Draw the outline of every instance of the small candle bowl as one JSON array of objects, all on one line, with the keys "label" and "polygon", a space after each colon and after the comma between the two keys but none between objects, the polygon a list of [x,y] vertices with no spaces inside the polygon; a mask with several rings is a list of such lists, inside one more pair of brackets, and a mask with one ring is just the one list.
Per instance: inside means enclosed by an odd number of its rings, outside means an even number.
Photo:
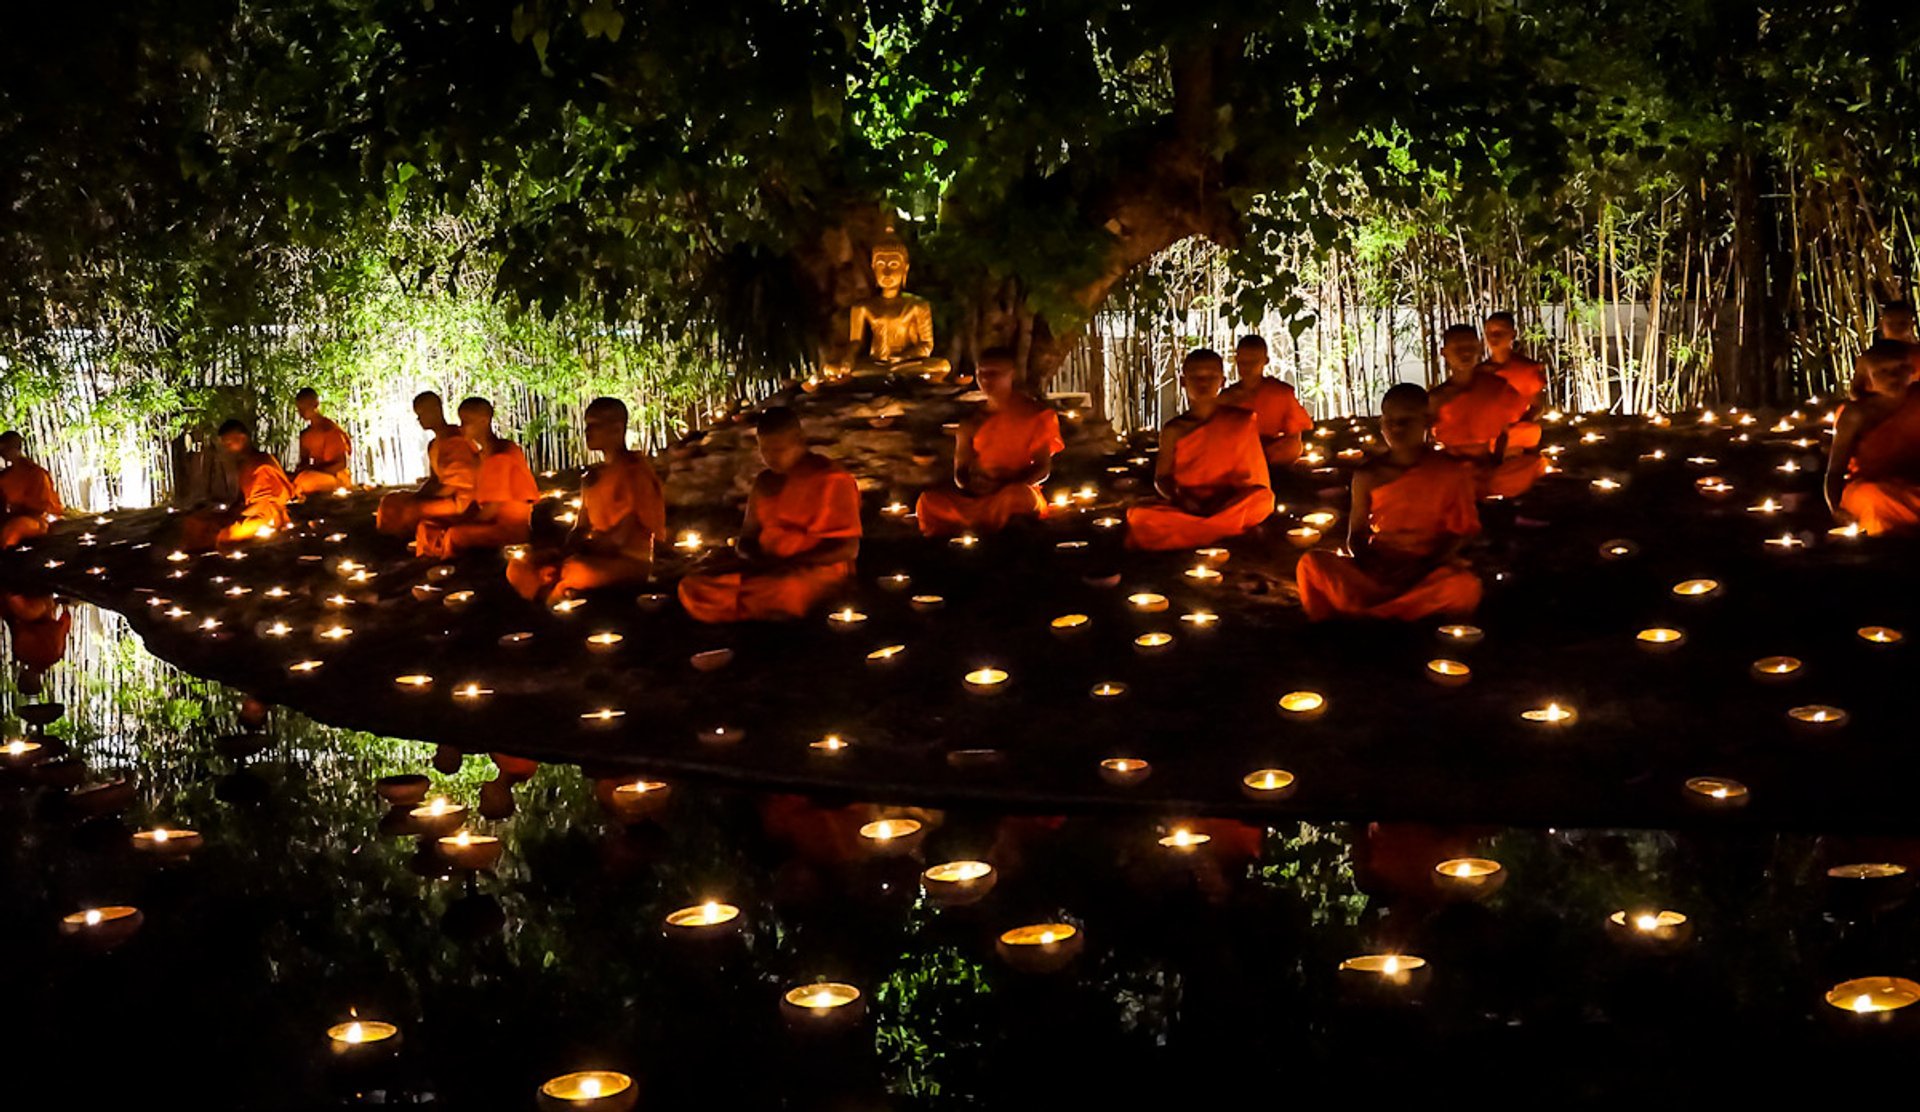
[{"label": "small candle bowl", "polygon": [[1888,910],[1904,902],[1914,890],[1915,877],[1906,866],[1889,862],[1838,864],[1827,869],[1828,888],[1835,901],[1852,910],[1875,912]]},{"label": "small candle bowl", "polygon": [[399,1028],[391,1023],[354,1019],[329,1027],[326,1032],[330,1053],[334,1060],[344,1063],[360,1064],[391,1056],[397,1049],[401,1041]]},{"label": "small candle bowl", "polygon": [[591,652],[598,654],[609,654],[617,650],[625,639],[623,634],[613,631],[600,631],[585,637],[586,648]]},{"label": "small candle bowl", "polygon": [[1671,587],[1671,593],[1676,597],[1684,600],[1697,601],[1715,598],[1721,594],[1721,584],[1716,580],[1705,578],[1683,580]]},{"label": "small candle bowl", "polygon": [[903,591],[911,584],[911,576],[904,572],[897,572],[892,574],[880,577],[877,582],[882,589],[894,592]]},{"label": "small candle bowl", "polygon": [[1089,691],[1090,697],[1099,702],[1113,702],[1125,697],[1129,689],[1127,684],[1117,681],[1102,681],[1092,686]]},{"label": "small candle bowl", "polygon": [[732,661],[734,654],[730,648],[720,648],[693,653],[689,661],[696,670],[704,672],[713,672],[725,667]]},{"label": "small candle bowl", "polygon": [[897,643],[883,646],[873,650],[866,654],[865,660],[870,667],[883,668],[890,666],[902,660],[907,648],[905,644]]},{"label": "small candle bowl", "polygon": [[1066,967],[1084,948],[1084,935],[1072,923],[1048,922],[1015,927],[1002,933],[997,940],[996,953],[1012,967],[1025,973],[1042,974],[1055,972]]},{"label": "small candle bowl", "polygon": [[1673,910],[1618,910],[1609,915],[1606,925],[1608,937],[1623,948],[1653,952],[1668,952],[1684,945],[1693,935],[1693,925],[1688,916]]},{"label": "small candle bowl", "polygon": [[1654,654],[1666,654],[1676,650],[1685,644],[1687,638],[1683,630],[1667,627],[1653,627],[1640,630],[1636,635],[1636,644],[1642,651]]},{"label": "small candle bowl", "polygon": [[75,912],[63,917],[59,929],[60,935],[90,949],[104,951],[120,946],[137,934],[144,922],[144,915],[138,908],[122,905],[109,905]]},{"label": "small candle bowl", "polygon": [[917,820],[909,818],[889,818],[867,823],[860,827],[858,832],[869,853],[879,856],[898,856],[908,854],[918,847],[924,837],[924,826]]},{"label": "small candle bowl", "polygon": [[1849,720],[1848,712],[1841,708],[1828,705],[1809,704],[1790,708],[1786,713],[1794,728],[1800,732],[1812,734],[1830,734],[1843,728]]},{"label": "small candle bowl", "polygon": [[868,619],[868,615],[849,606],[828,613],[827,618],[830,628],[840,631],[847,631],[857,628],[865,623]]},{"label": "small candle bowl", "polygon": [[810,755],[823,758],[840,758],[854,744],[842,734],[828,734],[819,739],[809,743]]},{"label": "small candle bowl", "polygon": [[1307,549],[1314,547],[1322,537],[1321,531],[1312,527],[1303,525],[1290,528],[1286,531],[1287,540],[1294,548]]},{"label": "small candle bowl", "polygon": [[469,871],[483,871],[491,869],[500,861],[504,848],[498,837],[472,834],[464,829],[452,835],[439,837],[436,844],[441,858],[453,868]]},{"label": "small candle bowl", "polygon": [[1102,780],[1114,786],[1127,787],[1137,785],[1151,775],[1152,766],[1147,760],[1135,758],[1106,758],[1099,763],[1099,773]]},{"label": "small candle bowl", "polygon": [[1170,604],[1166,596],[1152,592],[1137,592],[1127,597],[1128,606],[1137,614],[1154,614],[1166,611]]},{"label": "small candle bowl", "polygon": [[1751,794],[1749,788],[1739,781],[1723,777],[1693,777],[1686,780],[1683,785],[1690,800],[1700,806],[1715,810],[1732,809],[1746,806],[1750,802]]},{"label": "small candle bowl", "polygon": [[961,770],[978,772],[998,769],[1005,761],[1005,753],[1000,749],[989,747],[973,747],[949,750],[944,758],[949,767]]},{"label": "small candle bowl", "polygon": [[709,899],[701,904],[677,909],[665,917],[666,934],[671,937],[693,940],[713,940],[735,936],[739,933],[743,924],[740,910],[737,906]]},{"label": "small candle bowl", "polygon": [[1901,645],[1904,641],[1904,634],[1899,629],[1883,626],[1866,626],[1857,630],[1858,637],[1869,644],[1881,648],[1891,648]]},{"label": "small candle bowl", "polygon": [[1397,954],[1368,954],[1345,959],[1338,966],[1339,980],[1343,990],[1357,999],[1373,1002],[1387,1002],[1413,999],[1423,990],[1432,973],[1427,959],[1412,955]]},{"label": "small candle bowl", "polygon": [[1091,625],[1091,618],[1087,614],[1073,613],[1059,616],[1051,620],[1050,628],[1055,636],[1064,638],[1071,637],[1086,631]]},{"label": "small candle bowl", "polygon": [[15,738],[8,741],[4,746],[0,746],[0,767],[12,769],[27,769],[46,757],[45,747],[41,743]]},{"label": "small candle bowl", "polygon": [[1289,720],[1302,722],[1316,720],[1325,713],[1327,702],[1324,696],[1316,692],[1302,690],[1287,693],[1278,700],[1277,707],[1282,716]]},{"label": "small candle bowl", "polygon": [[974,860],[963,860],[937,864],[925,870],[921,875],[922,886],[930,900],[939,905],[949,907],[967,906],[978,902],[991,892],[997,882],[998,873],[988,862]]},{"label": "small candle bowl", "polygon": [[16,711],[21,720],[31,727],[43,728],[62,718],[66,712],[65,704],[58,702],[37,702],[20,705]]},{"label": "small candle bowl", "polygon": [[188,829],[170,829],[165,827],[136,832],[131,837],[131,846],[135,852],[163,860],[177,860],[186,858],[203,845],[203,837],[198,832]]},{"label": "small candle bowl", "polygon": [[439,797],[428,803],[412,808],[408,813],[414,831],[423,836],[439,837],[453,833],[464,823],[467,810],[465,806]]},{"label": "small candle bowl", "polygon": [[1430,660],[1425,664],[1425,674],[1431,682],[1444,687],[1456,687],[1463,686],[1469,682],[1472,674],[1470,666],[1460,661],[1442,658]]},{"label": "small candle bowl", "polygon": [[1550,728],[1570,726],[1578,719],[1577,711],[1571,706],[1552,701],[1544,706],[1526,710],[1521,713],[1521,718],[1528,722]]},{"label": "small candle bowl", "polygon": [[1602,561],[1615,562],[1629,559],[1638,554],[1639,547],[1634,541],[1623,539],[1614,539],[1602,543],[1598,550]]},{"label": "small candle bowl", "polygon": [[1006,688],[1010,675],[1004,670],[991,667],[982,667],[967,673],[964,678],[964,683],[968,691],[976,695],[985,696],[997,695]]},{"label": "small candle bowl", "polygon": [[1768,656],[1755,661],[1751,667],[1750,673],[1754,679],[1764,683],[1784,683],[1798,678],[1805,672],[1801,659],[1789,656]]},{"label": "small candle bowl", "polygon": [[721,724],[701,729],[695,737],[701,744],[717,746],[729,746],[737,744],[745,739],[745,730],[739,727],[725,724]]},{"label": "small candle bowl", "polygon": [[1151,631],[1135,636],[1133,643],[1136,651],[1144,655],[1157,655],[1169,649],[1174,644],[1174,637],[1169,633],[1162,631]]},{"label": "small candle bowl", "polygon": [[1277,801],[1288,797],[1293,793],[1296,783],[1296,776],[1286,769],[1266,768],[1254,771],[1240,778],[1242,793],[1250,798],[1262,801]]},{"label": "small candle bowl", "polygon": [[853,985],[836,982],[821,982],[797,987],[787,990],[782,999],[782,1013],[790,1030],[802,1034],[826,1033],[846,1030],[859,1024],[865,1013],[864,995]]},{"label": "small candle bowl", "polygon": [[1223,578],[1222,573],[1212,566],[1203,563],[1187,569],[1183,574],[1188,579],[1197,585],[1210,587],[1219,585]]},{"label": "small candle bowl", "polygon": [[1487,898],[1503,887],[1508,873],[1498,861],[1482,858],[1457,858],[1440,862],[1433,869],[1431,879],[1437,891],[1446,898],[1456,900],[1478,900]]},{"label": "small candle bowl", "polygon": [[630,1076],[614,1071],[594,1070],[569,1073],[552,1079],[542,1084],[538,1092],[538,1106],[542,1112],[628,1112],[637,1105],[638,1090]]},{"label": "small candle bowl", "polygon": [[1446,624],[1436,628],[1436,637],[1444,643],[1464,646],[1477,644],[1484,639],[1484,632],[1480,627],[1463,624]]},{"label": "small candle bowl", "polygon": [[1217,568],[1227,563],[1230,558],[1230,551],[1223,547],[1203,547],[1195,550],[1195,556],[1203,565],[1212,568]]},{"label": "small candle bowl", "polygon": [[1210,835],[1190,830],[1184,827],[1178,827],[1156,840],[1158,845],[1175,853],[1184,855],[1192,853],[1212,840]]},{"label": "small candle bowl", "polygon": [[135,801],[136,793],[133,784],[123,777],[75,788],[66,801],[76,813],[90,817],[95,817],[119,813]]},{"label": "small candle bowl", "polygon": [[943,596],[936,594],[919,594],[911,597],[910,602],[911,607],[916,611],[925,612],[937,611],[943,608],[945,604],[945,600]]},{"label": "small candle bowl", "polygon": [[424,802],[431,783],[427,775],[417,774],[398,774],[382,777],[375,782],[375,790],[381,799],[391,805],[400,806],[414,806]]},{"label": "small candle bowl", "polygon": [[672,794],[672,787],[664,781],[640,779],[615,785],[605,796],[608,808],[616,818],[624,822],[635,822],[655,814],[665,806]]},{"label": "small candle bowl", "polygon": [[1852,979],[1835,986],[1825,994],[1825,1000],[1832,1007],[1860,1016],[1882,1021],[1892,1018],[1892,1013],[1920,1001],[1920,984],[1903,977],[1876,976]]}]

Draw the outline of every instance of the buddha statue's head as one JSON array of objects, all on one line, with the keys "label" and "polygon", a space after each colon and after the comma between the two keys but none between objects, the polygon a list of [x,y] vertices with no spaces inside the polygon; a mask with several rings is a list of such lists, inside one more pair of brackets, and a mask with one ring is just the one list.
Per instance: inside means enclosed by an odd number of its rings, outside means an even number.
[{"label": "buddha statue's head", "polygon": [[903,288],[909,268],[909,257],[906,245],[889,229],[873,246],[870,258],[875,282],[884,297],[896,297]]}]

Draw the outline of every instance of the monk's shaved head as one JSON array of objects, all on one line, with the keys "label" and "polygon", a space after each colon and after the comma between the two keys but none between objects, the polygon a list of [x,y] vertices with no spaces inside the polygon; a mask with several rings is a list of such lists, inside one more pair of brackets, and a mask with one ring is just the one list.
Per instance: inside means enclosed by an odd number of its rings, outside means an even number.
[{"label": "monk's shaved head", "polygon": [[460,403],[457,410],[458,414],[463,418],[483,415],[490,418],[494,415],[494,406],[488,399],[477,396],[469,396]]},{"label": "monk's shaved head", "polygon": [[442,404],[442,398],[434,391],[425,391],[416,395],[412,403],[415,409],[430,405],[439,408]]},{"label": "monk's shaved head", "polygon": [[1183,371],[1194,366],[1209,364],[1220,367],[1224,370],[1224,361],[1219,353],[1210,348],[1200,347],[1189,351],[1183,359],[1182,364]]},{"label": "monk's shaved head", "polygon": [[592,400],[586,408],[584,415],[588,421],[601,420],[614,421],[624,426],[630,421],[628,406],[618,398],[602,396]]},{"label": "monk's shaved head", "polygon": [[802,427],[800,419],[794,410],[786,406],[772,406],[760,411],[755,420],[755,432],[762,437],[799,433]]},{"label": "monk's shaved head", "polygon": [[219,427],[218,432],[219,437],[225,437],[236,433],[251,438],[251,433],[247,425],[238,420],[228,420]]},{"label": "monk's shaved head", "polygon": [[978,367],[1011,370],[1017,370],[1017,354],[1011,347],[997,346],[981,352],[976,362]]},{"label": "monk's shaved head", "polygon": [[774,471],[784,473],[798,465],[807,454],[807,445],[802,424],[796,412],[785,406],[773,406],[759,412],[755,422],[759,453],[763,462]]},{"label": "monk's shaved head", "polygon": [[1469,338],[1478,341],[1479,333],[1472,325],[1464,323],[1457,323],[1447,327],[1444,331],[1441,338],[1443,344],[1458,339],[1465,339]]},{"label": "monk's shaved head", "polygon": [[1264,354],[1268,351],[1268,343],[1262,336],[1255,334],[1248,334],[1240,338],[1236,345],[1236,351],[1257,351]]},{"label": "monk's shaved head", "polygon": [[23,437],[17,431],[10,430],[0,433],[0,450],[17,449],[24,447]]},{"label": "monk's shaved head", "polygon": [[1431,422],[1428,393],[1422,386],[1412,383],[1400,383],[1389,389],[1382,399],[1379,426],[1381,434],[1390,450],[1402,453],[1412,453],[1426,442]]},{"label": "monk's shaved head", "polygon": [[1855,361],[1856,375],[1864,375],[1870,392],[1887,396],[1896,396],[1904,392],[1913,379],[1912,346],[1907,342],[1895,339],[1884,338],[1874,341]]},{"label": "monk's shaved head", "polygon": [[625,451],[629,421],[629,411],[625,403],[615,398],[603,396],[594,399],[584,411],[585,439],[590,450],[606,453]]},{"label": "monk's shaved head", "polygon": [[1429,395],[1423,386],[1409,382],[1404,382],[1396,385],[1388,390],[1382,399],[1381,408],[1383,414],[1392,411],[1403,411],[1416,410],[1424,413],[1429,407]]},{"label": "monk's shaved head", "polygon": [[307,402],[318,402],[319,396],[316,390],[311,387],[303,387],[296,392],[294,399],[296,403]]}]

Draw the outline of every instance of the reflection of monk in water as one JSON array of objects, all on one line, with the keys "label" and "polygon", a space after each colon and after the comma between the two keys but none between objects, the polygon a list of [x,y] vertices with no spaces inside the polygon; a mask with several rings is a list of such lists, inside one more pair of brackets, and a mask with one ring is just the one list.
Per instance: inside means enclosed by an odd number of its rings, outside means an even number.
[{"label": "reflection of monk in water", "polygon": [[26,675],[32,677],[36,690],[39,675],[64,658],[72,622],[71,612],[53,596],[40,596],[0,593],[0,618],[9,633],[11,655]]},{"label": "reflection of monk in water", "polygon": [[0,472],[0,549],[12,547],[27,539],[46,534],[50,520],[59,517],[64,511],[50,474],[46,469],[26,457],[24,442],[19,433],[11,430],[0,434],[0,461],[7,465]]}]

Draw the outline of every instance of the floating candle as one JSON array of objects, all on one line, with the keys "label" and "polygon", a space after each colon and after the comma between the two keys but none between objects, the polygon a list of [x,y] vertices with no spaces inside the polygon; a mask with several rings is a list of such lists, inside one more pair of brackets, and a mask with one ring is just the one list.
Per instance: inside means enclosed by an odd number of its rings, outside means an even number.
[{"label": "floating candle", "polygon": [[1654,627],[1640,630],[1636,635],[1636,642],[1642,650],[1655,653],[1669,652],[1680,647],[1686,642],[1686,634],[1678,629],[1666,627]]},{"label": "floating candle", "polygon": [[1032,973],[1053,972],[1068,965],[1082,948],[1083,937],[1077,926],[1062,922],[1045,922],[1016,927],[1002,933],[997,940],[996,950],[1009,964],[1022,971]]},{"label": "floating candle", "polygon": [[1277,706],[1283,717],[1298,721],[1310,720],[1321,716],[1326,709],[1327,699],[1317,692],[1302,690],[1287,693],[1278,700]]},{"label": "floating candle", "polygon": [[1475,899],[1486,898],[1503,887],[1507,874],[1500,862],[1491,859],[1470,857],[1445,860],[1436,865],[1431,875],[1434,886],[1441,894],[1452,898]]},{"label": "floating candle", "polygon": [[539,1090],[539,1102],[543,1111],[564,1109],[570,1112],[625,1112],[637,1103],[637,1091],[631,1077],[623,1073],[605,1070],[592,1070],[565,1074],[543,1083]]},{"label": "floating candle", "polygon": [[131,837],[131,846],[136,852],[166,858],[181,858],[189,855],[203,845],[203,838],[198,832],[188,829],[171,829],[162,827],[134,833]]},{"label": "floating candle", "polygon": [[496,865],[502,856],[503,846],[497,836],[477,835],[463,829],[450,836],[442,836],[437,839],[437,847],[443,859],[456,868],[471,871],[480,871],[490,869]]},{"label": "floating candle", "polygon": [[1449,659],[1433,659],[1426,663],[1426,675],[1431,681],[1442,686],[1462,686],[1471,679],[1471,668],[1465,662]]},{"label": "floating candle", "polygon": [[144,921],[144,915],[138,908],[124,905],[108,905],[75,912],[62,917],[59,929],[61,936],[95,949],[110,949],[126,942],[138,932]]},{"label": "floating candle", "polygon": [[667,926],[688,935],[698,937],[712,937],[733,932],[738,927],[741,913],[737,906],[713,900],[708,900],[698,905],[682,908],[669,913],[665,920]]},{"label": "floating candle", "polygon": [[1570,724],[1578,717],[1573,707],[1550,701],[1546,706],[1526,710],[1521,713],[1522,720],[1547,726],[1562,726]]},{"label": "floating candle", "polygon": [[1859,1015],[1878,1015],[1883,1017],[1888,1013],[1907,1007],[1920,1000],[1920,984],[1906,978],[1878,976],[1852,979],[1837,985],[1826,993],[1824,1000],[1833,1007]]},{"label": "floating candle", "polygon": [[1102,780],[1117,786],[1131,786],[1139,783],[1151,775],[1151,765],[1147,760],[1135,758],[1107,758],[1099,762],[1099,772]]},{"label": "floating candle", "polygon": [[969,672],[964,676],[964,683],[968,690],[976,694],[985,695],[993,695],[1003,690],[1009,678],[1009,673],[1001,669],[990,667],[982,667]]},{"label": "floating candle", "polygon": [[997,873],[988,862],[975,860],[962,860],[937,864],[925,870],[921,876],[923,888],[931,900],[943,906],[964,906],[977,902],[988,894],[997,882]]}]

